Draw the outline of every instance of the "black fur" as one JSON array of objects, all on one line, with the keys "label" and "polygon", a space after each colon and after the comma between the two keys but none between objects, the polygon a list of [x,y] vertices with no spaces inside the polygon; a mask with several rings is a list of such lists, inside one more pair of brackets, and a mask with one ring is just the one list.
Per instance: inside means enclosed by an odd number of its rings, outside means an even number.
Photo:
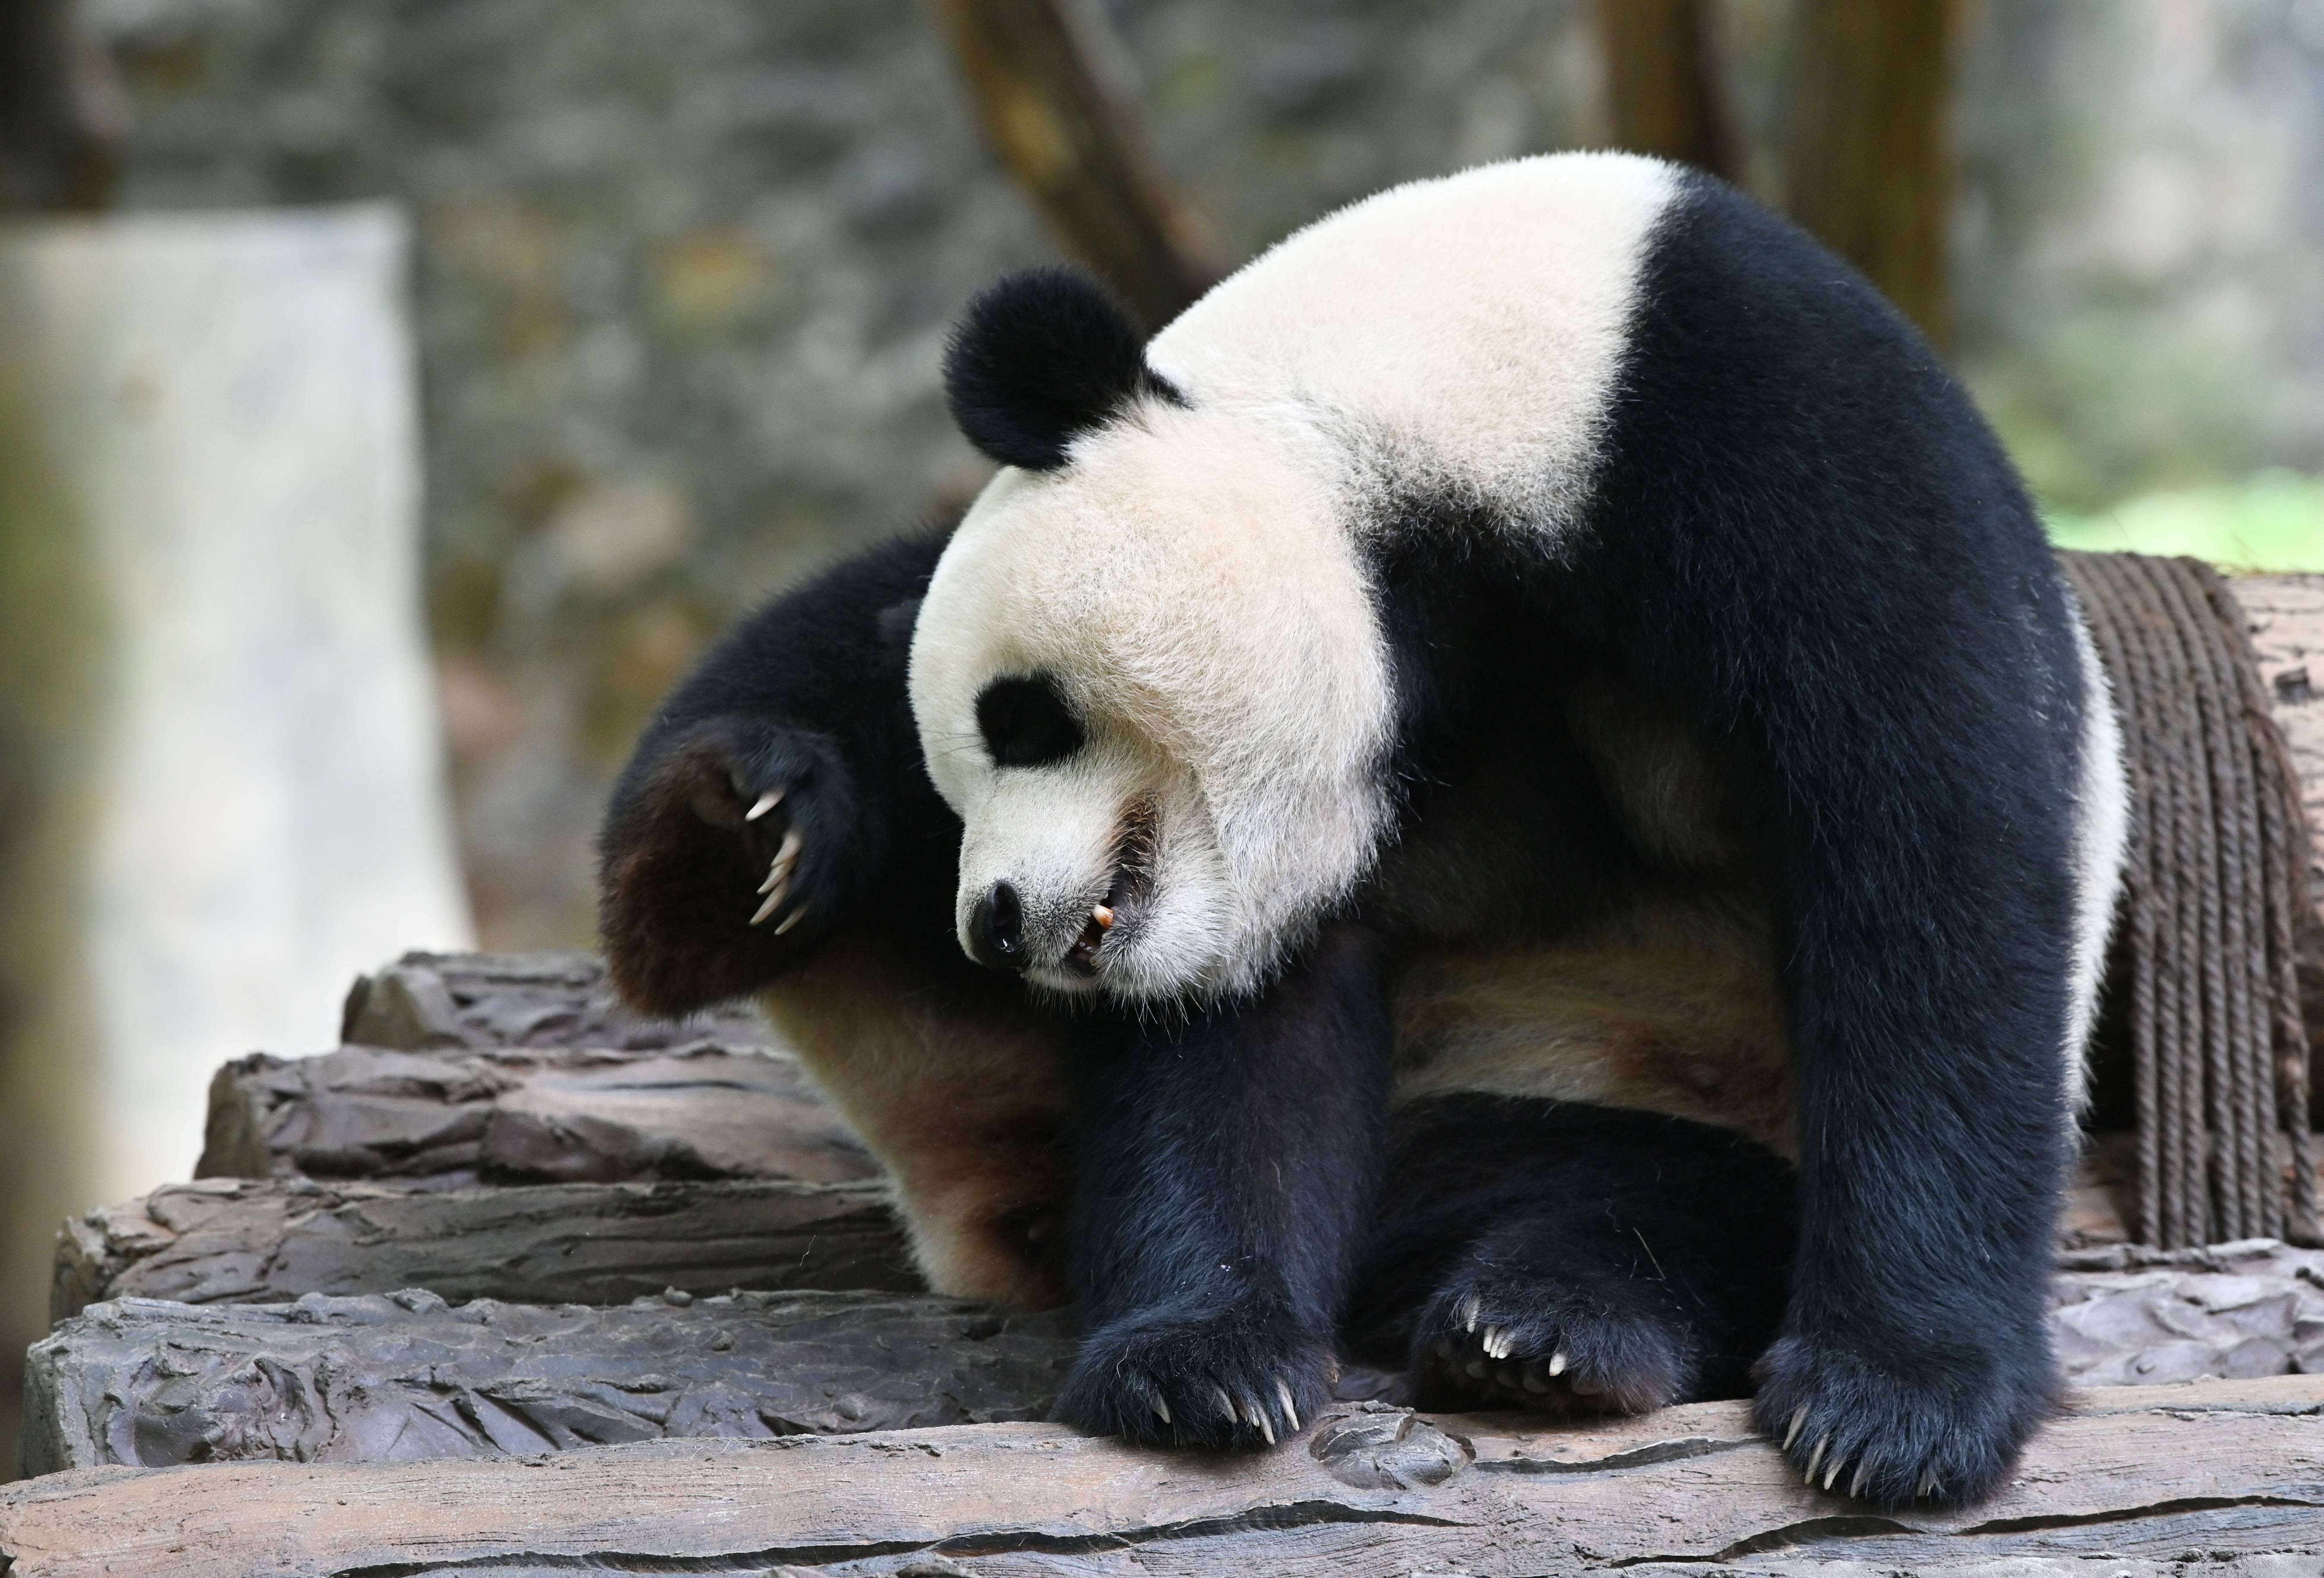
[{"label": "black fur", "polygon": [[[1397,1115],[1378,1187],[1388,1062],[1386,954],[1379,931],[1342,923],[1268,997],[1180,1026],[1145,1025],[1090,1007],[1076,1018],[1071,1261],[1090,1332],[1060,1404],[1060,1416],[1095,1430],[1216,1446],[1254,1446],[1291,1428],[1277,1379],[1305,1423],[1322,1401],[1342,1306],[1353,1308],[1359,1348],[1396,1363],[1440,1307],[1498,1260],[1510,1298],[1567,1299],[1561,1336],[1593,1318],[1589,1373],[1615,1378],[1626,1349],[1663,1345],[1673,1396],[1717,1395],[1769,1325],[1791,1234],[1788,1170],[1744,1141],[1667,1120],[1555,1104],[1464,1098],[1423,1102]],[[1025,1027],[1028,1056],[1039,1056],[1042,1014],[1009,980],[968,963],[952,935],[952,891],[961,827],[927,779],[908,712],[904,665],[911,615],[947,535],[927,531],[879,546],[777,597],[715,647],[655,715],[618,783],[601,837],[602,920],[612,977],[632,1004],[673,1014],[760,989],[836,950],[876,953],[947,1013]],[[747,922],[753,892],[788,826],[804,839],[794,891],[807,915],[785,936]],[[1661,1269],[1626,1294],[1637,1270],[1626,1231],[1643,1232]],[[1451,1389],[1465,1406],[1571,1401]],[[742,812],[777,785],[785,798],[758,823]],[[1231,1420],[1216,1407],[1214,1384],[1250,1407]],[[1425,1337],[1414,1383],[1430,1388]]]},{"label": "black fur", "polygon": [[[1395,1185],[1382,1197],[1345,1323],[1351,1352],[1371,1363],[1406,1367],[1422,1406],[1462,1408],[1500,1402],[1553,1411],[1609,1409],[1637,1413],[1672,1403],[1748,1395],[1750,1366],[1772,1337],[1784,1307],[1795,1220],[1792,1169],[1761,1146],[1731,1133],[1660,1115],[1478,1094],[1422,1098],[1399,1110],[1391,1124],[1385,1170]],[[1498,1330],[1510,1339],[1504,1359],[1484,1352],[1483,1338]],[[1566,1361],[1553,1377],[1545,1362],[1562,1353]]]},{"label": "black fur", "polygon": [[[1692,178],[1653,238],[1592,503],[1577,530],[1527,557],[1528,530],[1460,531],[1477,506],[1462,499],[1386,498],[1364,537],[1397,668],[1404,814],[1376,873],[1337,921],[1361,919],[1384,975],[1413,949],[1554,935],[1653,893],[1756,908],[1773,928],[1797,1083],[1801,1222],[1788,1307],[1760,1369],[1759,1422],[1836,1489],[1881,1503],[1975,1499],[1996,1487],[2057,1393],[2043,1316],[2051,1230],[2071,1124],[2063,1083],[2075,905],[2074,777],[2085,696],[2063,585],[2026,496],[1991,434],[1921,338],[1855,273],[1795,228],[1707,178]],[[1083,1177],[1079,1277],[1100,1324],[1069,1390],[1069,1416],[1092,1427],[1194,1444],[1248,1443],[1249,1428],[1177,1410],[1205,1372],[1263,1395],[1278,1375],[1299,1399],[1314,1395],[1324,1362],[1304,1313],[1333,1308],[1353,1273],[1335,1184],[1377,1169],[1376,1130],[1342,1109],[1379,1089],[1388,995],[1334,940],[1257,1001],[1222,1006],[1105,1066],[1079,1129],[1096,1161]],[[1420,1317],[1442,1333],[1450,1299],[1490,1296],[1536,1350],[1581,1320],[1637,1399],[1681,1394],[1753,1340],[1711,1335],[1664,1285],[1612,1272],[1598,1242],[1587,1277],[1543,1271],[1573,1225],[1552,1214],[1519,1214],[1471,1247]],[[1713,857],[1673,854],[1621,821],[1575,723],[1574,696],[1596,696],[1622,726],[1672,730],[1709,766]],[[1318,1213],[1293,1254],[1286,1207]],[[1159,1387],[1179,1423],[1162,1427],[1148,1402]]]},{"label": "black fur", "polygon": [[1069,1262],[1088,1328],[1058,1404],[1057,1417],[1095,1432],[1204,1447],[1252,1446],[1286,1436],[1317,1414],[1333,1366],[1333,1337],[1375,1181],[1376,1133],[1386,1107],[1391,1053],[1387,975],[1378,938],[1355,927],[1336,927],[1265,996],[1224,1007],[1184,1026],[1139,1026],[1093,1044],[1074,1067],[1074,1190]]},{"label": "black fur", "polygon": [[1073,438],[1106,423],[1139,394],[1183,404],[1178,392],[1145,363],[1143,333],[1123,307],[1096,281],[1077,269],[1051,265],[1007,275],[973,298],[948,344],[943,375],[950,409],[962,433],[984,454],[1001,463],[1040,472],[1062,466]]},{"label": "black fur", "polygon": [[2075,764],[2087,705],[2064,584],[2025,493],[1995,438],[1923,341],[1876,291],[1800,233],[1718,183],[1701,178],[1654,243],[1591,527],[1576,561],[1591,591],[1570,612],[1650,696],[1761,761],[1754,858],[1775,904],[1800,1115],[1802,1228],[1791,1307],[1761,1371],[1760,1424],[1870,1500],[1973,1498],[1995,1487],[2057,1395],[2044,1313],[2053,1224],[2072,1124],[2063,1079],[2075,913]]},{"label": "black fur", "polygon": [[[615,785],[601,834],[601,927],[613,983],[629,1001],[651,1012],[676,1015],[759,989],[819,949],[838,941],[898,957],[933,989],[982,1005],[1014,1005],[1005,985],[966,963],[945,925],[893,925],[893,915],[950,916],[960,824],[927,778],[905,689],[910,619],[949,532],[925,532],[897,538],[814,578],[753,613],[715,645],[655,714]],[[752,897],[788,830],[797,828],[803,842],[783,913],[753,927]],[[753,822],[743,815],[764,792],[783,790],[781,803]],[[781,936],[773,928],[796,908],[801,918]]]}]

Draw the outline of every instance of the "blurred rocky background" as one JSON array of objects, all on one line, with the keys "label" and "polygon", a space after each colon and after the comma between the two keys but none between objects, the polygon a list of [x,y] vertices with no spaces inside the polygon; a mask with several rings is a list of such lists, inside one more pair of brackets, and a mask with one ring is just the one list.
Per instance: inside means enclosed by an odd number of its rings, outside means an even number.
[{"label": "blurred rocky background", "polygon": [[[114,200],[129,209],[293,205],[391,197],[411,213],[427,460],[427,592],[467,881],[482,941],[496,949],[587,941],[592,932],[590,835],[604,789],[648,711],[715,630],[749,603],[853,545],[965,500],[984,469],[946,427],[936,384],[942,335],[968,292],[1001,270],[1056,255],[1043,220],[990,151],[931,10],[916,0],[95,0],[88,11],[122,132]],[[2120,527],[2112,507],[2158,493],[2203,529],[2248,521],[2253,556],[2324,555],[2324,0],[1985,0],[1965,11],[1951,131],[1960,159],[1950,225],[1952,353],[2050,505],[2092,541]],[[1104,5],[1159,166],[1207,225],[1215,256],[1229,266],[1306,220],[1386,184],[1497,158],[1607,141],[1609,114],[1592,6],[1572,0],[1112,0]],[[1780,201],[1804,0],[1729,0],[1710,9],[1744,179]]]}]

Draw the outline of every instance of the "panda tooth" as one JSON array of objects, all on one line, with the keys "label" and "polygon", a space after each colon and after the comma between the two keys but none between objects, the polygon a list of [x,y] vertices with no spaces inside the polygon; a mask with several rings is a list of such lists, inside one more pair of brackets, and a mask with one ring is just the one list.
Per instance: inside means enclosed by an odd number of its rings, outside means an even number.
[{"label": "panda tooth", "polygon": [[1101,931],[1108,930],[1114,923],[1114,911],[1102,904],[1093,907],[1092,913],[1092,920]]},{"label": "panda tooth", "polygon": [[762,794],[750,810],[745,812],[744,820],[749,822],[758,820],[781,802],[785,790],[778,788]]}]

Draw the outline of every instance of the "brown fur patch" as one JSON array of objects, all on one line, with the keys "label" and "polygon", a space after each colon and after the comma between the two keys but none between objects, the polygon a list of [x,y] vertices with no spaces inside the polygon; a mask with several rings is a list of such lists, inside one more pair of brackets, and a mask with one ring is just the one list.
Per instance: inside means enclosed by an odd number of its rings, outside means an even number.
[{"label": "brown fur patch", "polygon": [[1468,1089],[1590,1102],[1671,1114],[1737,1130],[1788,1156],[1794,1151],[1788,1044],[1765,925],[1744,910],[1716,901],[1650,899],[1568,945],[1430,956],[1409,967],[1398,988],[1398,1100]]},{"label": "brown fur patch", "polygon": [[1056,1074],[1056,1044],[1027,1015],[975,1016],[923,1006],[920,991],[877,961],[836,950],[760,994],[761,1005],[827,1094],[893,1174],[898,1203],[923,1272],[937,1292],[1036,1307],[1055,1307],[1066,1298],[1056,1254],[1065,1183],[1061,1142],[1062,1098]]}]

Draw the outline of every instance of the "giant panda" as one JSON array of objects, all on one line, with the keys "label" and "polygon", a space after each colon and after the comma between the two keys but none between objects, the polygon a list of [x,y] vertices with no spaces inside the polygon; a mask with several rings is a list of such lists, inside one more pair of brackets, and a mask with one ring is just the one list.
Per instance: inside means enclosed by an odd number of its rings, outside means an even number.
[{"label": "giant panda", "polygon": [[[601,924],[612,982],[635,1007],[669,1015],[752,995],[887,1166],[920,1270],[936,1291],[1038,1307],[1065,1301],[1057,1234],[1074,1169],[1064,1068],[1120,1040],[1126,1026],[1102,1002],[1046,1005],[964,958],[954,940],[952,897],[961,824],[936,792],[921,758],[905,687],[910,620],[949,533],[928,529],[858,553],[768,602],[721,639],[656,711],[615,786],[601,834]],[[1786,1138],[1766,1073],[1775,1056],[1764,962],[1748,955],[1711,968],[1699,948],[1663,956],[1600,937],[1572,946],[1455,952],[1414,964],[1398,985],[1404,1065],[1340,1339],[1349,1356],[1405,1374],[1405,1396],[1434,1407],[1514,1404],[1548,1412],[1642,1409],[1701,1397],[1739,1396],[1780,1312],[1794,1212]],[[1512,1256],[1558,1263],[1562,1303],[1531,1314],[1557,1323],[1559,1346],[1527,1362],[1502,1357],[1481,1295]],[[1564,1076],[1449,1085],[1448,1070],[1524,1066],[1526,1050],[1545,1047]],[[1276,1427],[1252,1399],[1250,1415],[1211,1421],[1219,1445]],[[1434,1307],[1449,1307],[1463,1341],[1445,1341]]]},{"label": "giant panda", "polygon": [[[948,396],[964,434],[1001,466],[943,551],[913,624],[909,699],[930,775],[961,822],[954,922],[964,952],[1047,1001],[1103,1007],[1060,1067],[1074,1149],[1065,1271],[1087,1326],[1059,1411],[1082,1427],[1169,1444],[1262,1445],[1314,1410],[1365,1246],[1395,1071],[1399,983],[1545,949],[1552,959],[1764,959],[1799,1171],[1798,1236],[1780,1333],[1757,1362],[1756,1418],[1813,1484],[1880,1503],[1977,1498],[1997,1485],[2057,1395],[2043,1315],[2052,1232],[2125,831],[2120,742],[2095,655],[2024,491],[1997,441],[1925,342],[1843,261],[1721,183],[1652,159],[1588,153],[1528,159],[1397,188],[1311,225],[1218,285],[1149,342],[1085,280],[1056,271],[1008,278],[971,304],[947,361]],[[1478,1277],[1425,1302],[1413,1336],[1471,1363],[1554,1364],[1571,1297],[1556,1237],[1517,1232]],[[1553,1098],[1589,1074],[1559,1041],[1452,1036],[1425,1074],[1447,1090]]]}]

